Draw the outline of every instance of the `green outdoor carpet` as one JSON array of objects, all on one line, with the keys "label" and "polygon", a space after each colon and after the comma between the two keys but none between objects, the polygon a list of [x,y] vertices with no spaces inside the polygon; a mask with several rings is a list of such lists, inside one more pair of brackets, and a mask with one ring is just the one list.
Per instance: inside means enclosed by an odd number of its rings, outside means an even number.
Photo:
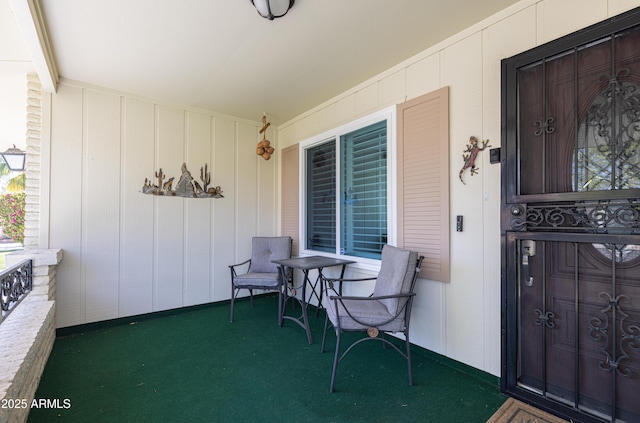
[{"label": "green outdoor carpet", "polygon": [[[417,347],[412,349],[414,387],[408,385],[406,361],[392,349],[383,349],[379,343],[366,343],[355,348],[338,367],[334,394],[328,393],[335,341],[333,330],[328,335],[328,351],[320,353],[324,313],[317,318],[310,312],[314,342],[309,346],[303,329],[288,320],[281,329],[277,324],[277,299],[273,294],[255,298],[255,307],[250,309],[248,301],[236,302],[235,323],[229,323],[229,302],[67,329],[58,335],[35,397],[61,406],[31,409],[28,422],[369,422],[485,422],[507,399],[499,391],[497,378]],[[343,347],[357,334],[345,334]]]}]

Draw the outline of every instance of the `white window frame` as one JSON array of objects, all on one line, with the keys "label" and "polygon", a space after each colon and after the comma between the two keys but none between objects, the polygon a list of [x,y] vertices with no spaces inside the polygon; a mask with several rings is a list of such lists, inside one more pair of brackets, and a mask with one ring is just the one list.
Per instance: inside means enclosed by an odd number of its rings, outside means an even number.
[{"label": "white window frame", "polygon": [[[397,205],[396,194],[397,190],[396,139],[396,106],[391,106],[312,137],[300,142],[299,157],[299,222],[300,246],[300,255],[306,256],[313,255],[342,258],[347,258],[356,262],[352,267],[374,271],[378,271],[380,267],[380,260],[353,256],[341,255],[339,251],[339,245],[341,237],[340,224],[336,223],[336,251],[332,253],[306,249],[307,231],[306,218],[307,214],[306,199],[306,179],[307,175],[306,162],[306,155],[307,149],[320,145],[325,142],[335,140],[338,151],[341,136],[381,121],[386,120],[387,126],[387,242],[392,245],[397,245],[397,224],[396,211]],[[336,160],[336,187],[341,186],[340,174],[341,156],[337,153]],[[337,198],[336,203],[336,221],[340,223],[341,203]]]}]

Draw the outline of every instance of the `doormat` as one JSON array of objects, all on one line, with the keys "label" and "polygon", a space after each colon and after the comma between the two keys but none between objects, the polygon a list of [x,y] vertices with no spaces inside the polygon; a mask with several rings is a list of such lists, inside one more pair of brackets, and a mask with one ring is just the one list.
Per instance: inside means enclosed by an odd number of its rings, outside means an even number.
[{"label": "doormat", "polygon": [[527,404],[514,399],[515,398],[509,398],[486,423],[568,423],[567,421],[541,410]]}]

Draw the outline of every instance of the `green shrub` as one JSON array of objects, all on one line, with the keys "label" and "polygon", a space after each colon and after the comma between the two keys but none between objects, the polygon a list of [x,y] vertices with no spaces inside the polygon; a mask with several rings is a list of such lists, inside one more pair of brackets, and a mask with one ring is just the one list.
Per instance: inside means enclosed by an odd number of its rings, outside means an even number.
[{"label": "green shrub", "polygon": [[16,242],[23,243],[24,237],[25,207],[25,199],[26,195],[23,191],[18,193],[9,193],[0,195],[0,225],[4,234],[12,239]]}]

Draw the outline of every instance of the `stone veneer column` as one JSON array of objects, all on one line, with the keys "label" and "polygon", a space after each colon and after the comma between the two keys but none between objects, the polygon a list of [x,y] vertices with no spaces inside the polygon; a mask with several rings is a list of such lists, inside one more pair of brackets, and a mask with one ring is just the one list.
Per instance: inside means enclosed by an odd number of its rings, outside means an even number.
[{"label": "stone veneer column", "polygon": [[27,74],[27,105],[26,162],[26,185],[25,190],[26,194],[25,215],[24,244],[27,247],[39,246],[39,231],[40,210],[41,164],[42,102],[42,87],[39,79],[36,74]]}]

